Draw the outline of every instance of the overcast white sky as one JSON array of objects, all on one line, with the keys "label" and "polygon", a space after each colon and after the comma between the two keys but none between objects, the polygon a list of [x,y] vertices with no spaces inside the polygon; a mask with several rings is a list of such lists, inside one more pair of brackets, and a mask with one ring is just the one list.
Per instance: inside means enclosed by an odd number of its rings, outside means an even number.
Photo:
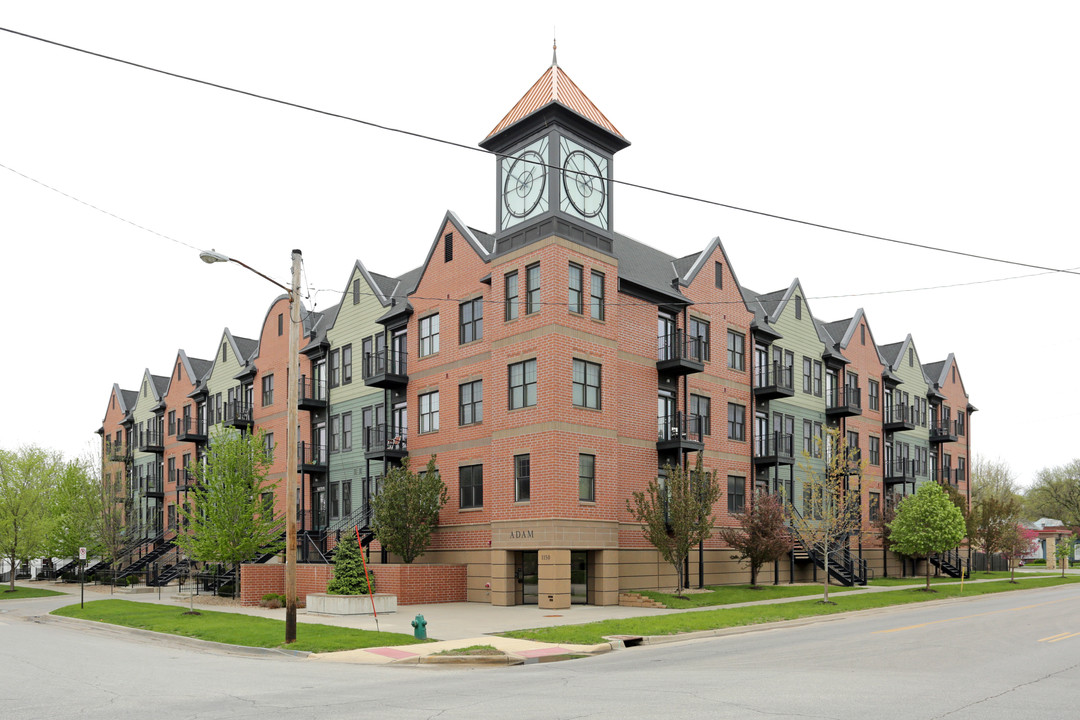
[{"label": "overcast white sky", "polygon": [[[1080,191],[1077,87],[1079,6],[1074,2],[738,3],[576,3],[316,3],[220,2],[4,3],[0,25],[70,45],[321,109],[475,146],[550,64],[554,25],[563,69],[633,144],[614,159],[615,178],[862,232],[1059,268],[1080,268],[1076,206]],[[187,82],[0,32],[0,164],[180,243],[124,223],[0,167],[0,263],[9,304],[0,371],[3,380],[0,446],[36,443],[76,455],[96,440],[113,382],[134,390],[144,369],[167,375],[179,347],[194,357],[210,357],[224,327],[253,338],[277,289],[235,266],[205,266],[193,248],[217,248],[287,282],[290,249],[301,248],[316,310],[335,304],[356,258],[375,271],[394,276],[421,263],[447,208],[483,231],[494,229],[493,158]],[[880,344],[912,336],[925,363],[956,353],[976,414],[971,422],[976,453],[1009,461],[1023,485],[1041,468],[1077,457],[1076,297],[1080,276],[1057,274],[919,292],[873,293],[1029,275],[1038,271],[891,245],[618,186],[614,199],[616,230],[680,257],[721,236],[743,284],[765,293],[801,277],[815,315],[832,322],[864,307]]]}]

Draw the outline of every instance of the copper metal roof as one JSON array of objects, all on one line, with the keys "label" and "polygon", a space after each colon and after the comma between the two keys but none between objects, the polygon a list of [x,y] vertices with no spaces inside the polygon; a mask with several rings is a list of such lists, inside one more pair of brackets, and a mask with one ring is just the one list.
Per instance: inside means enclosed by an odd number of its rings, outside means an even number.
[{"label": "copper metal roof", "polygon": [[597,125],[622,138],[623,136],[606,117],[561,69],[555,61],[553,63],[488,135],[487,139],[491,137],[551,103],[558,103],[582,116]]}]

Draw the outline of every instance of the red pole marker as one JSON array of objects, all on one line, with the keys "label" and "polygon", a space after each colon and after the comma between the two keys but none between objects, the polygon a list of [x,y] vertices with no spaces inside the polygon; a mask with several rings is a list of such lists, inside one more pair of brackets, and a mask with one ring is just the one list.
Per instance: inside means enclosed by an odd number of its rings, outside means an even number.
[{"label": "red pole marker", "polygon": [[360,538],[358,525],[354,526],[358,543],[361,550],[361,555],[362,565],[364,569],[365,579],[369,592],[369,597],[371,601],[377,631],[379,631],[378,619],[373,598],[372,589],[364,557],[363,550]]}]

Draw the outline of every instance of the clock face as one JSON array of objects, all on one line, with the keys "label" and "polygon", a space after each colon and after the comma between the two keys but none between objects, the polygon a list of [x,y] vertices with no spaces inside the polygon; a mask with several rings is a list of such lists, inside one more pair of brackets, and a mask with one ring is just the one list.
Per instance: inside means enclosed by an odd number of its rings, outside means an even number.
[{"label": "clock face", "polygon": [[561,209],[571,215],[578,217],[603,228],[607,229],[607,189],[609,164],[607,159],[563,137],[561,142],[562,174],[562,196]]},{"label": "clock face", "polygon": [[548,209],[547,188],[547,152],[548,142],[545,137],[511,157],[504,158],[502,162],[503,175],[502,200],[502,227],[507,227],[544,212]]}]

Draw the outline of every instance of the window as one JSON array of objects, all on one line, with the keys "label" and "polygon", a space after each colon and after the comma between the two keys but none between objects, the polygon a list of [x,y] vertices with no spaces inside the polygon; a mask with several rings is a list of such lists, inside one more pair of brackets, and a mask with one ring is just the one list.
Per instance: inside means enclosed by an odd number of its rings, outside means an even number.
[{"label": "window", "polygon": [[814,456],[818,458],[822,457],[824,443],[823,442],[823,429],[822,424],[818,422],[813,422],[814,434],[814,446],[815,452]]},{"label": "window", "polygon": [[690,399],[690,411],[691,417],[696,416],[700,418],[702,431],[704,435],[711,435],[711,403],[710,398],[691,394]]},{"label": "window", "polygon": [[459,386],[459,425],[467,425],[482,422],[483,418],[483,407],[482,402],[483,398],[482,379],[466,383]]},{"label": "window", "polygon": [[424,357],[432,355],[439,351],[439,315],[435,314],[419,319],[419,356]]},{"label": "window", "polygon": [[436,391],[429,393],[419,395],[420,417],[420,433],[427,433],[439,430],[439,393]]},{"label": "window", "polygon": [[914,360],[913,347],[909,347],[909,357],[908,355],[909,363],[909,367],[913,367],[914,363]]},{"label": "window", "polygon": [[958,485],[959,481],[966,480],[966,458],[962,457],[957,457],[957,467],[955,481]]},{"label": "window", "polygon": [[464,344],[483,338],[483,298],[477,298],[465,302],[459,305],[459,343]]},{"label": "window", "polygon": [[729,513],[741,513],[745,511],[745,490],[746,482],[744,477],[734,476],[728,476],[727,481],[727,507]]},{"label": "window", "polygon": [[870,443],[869,452],[870,456],[869,460],[871,465],[875,466],[880,465],[880,438],[871,435],[869,439]]},{"label": "window", "polygon": [[743,335],[728,329],[727,339],[728,347],[728,367],[737,370],[744,370],[745,366],[745,339]]},{"label": "window", "polygon": [[880,402],[880,385],[878,381],[871,379],[868,382],[869,406],[870,410],[878,410]]},{"label": "window", "polygon": [[723,289],[723,267],[721,262],[715,262],[714,267],[714,279],[715,287],[719,289]]},{"label": "window", "polygon": [[342,385],[350,384],[352,380],[353,370],[353,361],[351,344],[341,347],[342,373]]},{"label": "window", "polygon": [[274,377],[273,374],[267,374],[262,379],[262,406],[266,407],[273,404]]},{"label": "window", "polygon": [[865,345],[865,325],[860,325],[860,341],[862,345]]},{"label": "window", "polygon": [[340,351],[336,349],[330,352],[329,357],[329,384],[331,388],[340,386],[341,377],[340,356]]},{"label": "window", "polygon": [[728,438],[734,440],[744,440],[745,436],[745,407],[734,403],[728,403]]},{"label": "window", "polygon": [[812,362],[810,358],[803,356],[803,380],[802,389],[803,393],[808,394],[812,393]]},{"label": "window", "polygon": [[459,505],[461,509],[472,508],[479,508],[483,506],[483,481],[482,464],[459,467]]},{"label": "window", "polygon": [[573,404],[576,406],[596,409],[600,409],[600,390],[601,364],[575,359],[573,363]]},{"label": "window", "polygon": [[599,320],[604,320],[605,315],[604,300],[604,275],[597,271],[593,270],[590,275],[590,315],[592,319]]},{"label": "window", "polygon": [[587,502],[595,502],[595,456],[590,454],[579,454],[579,500]]},{"label": "window", "polygon": [[277,334],[279,337],[283,335],[283,314],[279,313],[277,317]]},{"label": "window", "polygon": [[176,414],[175,410],[170,410],[168,413],[168,435],[171,436],[175,435],[176,427]]},{"label": "window", "polygon": [[801,296],[796,295],[795,300],[795,316],[797,320],[801,319],[802,315],[802,300]]},{"label": "window", "polygon": [[519,310],[518,273],[514,271],[504,275],[505,299],[505,320],[508,321],[517,319]]},{"label": "window", "polygon": [[[704,362],[709,360],[709,344],[710,326],[708,321],[695,318],[689,318],[689,334],[692,342],[696,342],[698,346],[698,354]],[[690,355],[693,356],[693,350]]]},{"label": "window", "polygon": [[869,520],[872,522],[876,521],[880,519],[881,506],[880,501],[880,493],[872,491],[869,494]]},{"label": "window", "polygon": [[531,314],[540,310],[540,265],[537,263],[526,267],[526,314]]},{"label": "window", "polygon": [[329,424],[329,451],[332,453],[339,451],[340,416],[335,415],[330,417]]},{"label": "window", "polygon": [[510,364],[508,369],[509,383],[509,405],[510,409],[535,406],[537,401],[537,391],[536,387],[537,373],[536,359]]},{"label": "window", "polygon": [[822,397],[822,371],[823,367],[821,361],[814,361],[813,366],[813,383],[814,395],[818,397]]},{"label": "window", "polygon": [[803,420],[803,452],[808,456],[813,457],[815,452],[813,441],[813,426],[812,422],[808,420]]},{"label": "window", "polygon": [[965,433],[966,417],[966,413],[962,410],[957,410],[957,434],[962,437]]},{"label": "window", "polygon": [[583,267],[574,263],[570,263],[569,267],[568,290],[568,306],[570,312],[579,314],[583,313]]},{"label": "window", "polygon": [[453,258],[453,233],[449,233],[444,236],[444,262],[450,262]]},{"label": "window", "polygon": [[527,454],[514,456],[515,498],[515,502],[522,502],[530,500],[530,455]]},{"label": "window", "polygon": [[354,278],[352,285],[352,302],[354,305],[359,304],[360,298],[360,278]]},{"label": "window", "polygon": [[347,517],[352,513],[351,492],[352,479],[342,482],[341,494],[342,514],[343,517]]},{"label": "window", "polygon": [[352,449],[352,412],[347,412],[342,414],[342,451],[348,451]]}]

